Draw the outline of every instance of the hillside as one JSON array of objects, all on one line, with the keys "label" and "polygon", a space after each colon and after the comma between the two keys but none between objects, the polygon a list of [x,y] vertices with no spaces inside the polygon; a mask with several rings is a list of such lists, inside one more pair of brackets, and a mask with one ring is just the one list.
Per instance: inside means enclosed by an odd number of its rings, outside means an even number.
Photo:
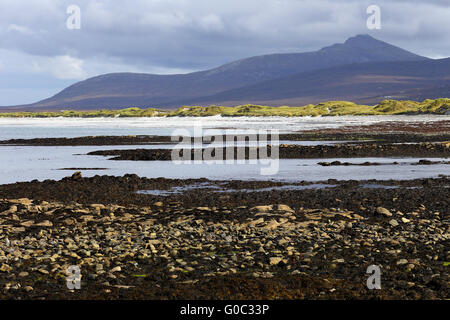
[{"label": "hillside", "polygon": [[423,99],[443,97],[450,87],[450,58],[445,59],[416,61],[382,62],[375,62],[347,65],[298,74],[219,93],[208,97],[204,97],[189,101],[187,104],[202,104],[220,103],[233,105],[243,102],[255,104],[267,104],[272,105],[305,103],[322,101],[331,99],[342,100],[350,100],[360,103],[375,103],[387,98],[404,99],[419,98]]}]

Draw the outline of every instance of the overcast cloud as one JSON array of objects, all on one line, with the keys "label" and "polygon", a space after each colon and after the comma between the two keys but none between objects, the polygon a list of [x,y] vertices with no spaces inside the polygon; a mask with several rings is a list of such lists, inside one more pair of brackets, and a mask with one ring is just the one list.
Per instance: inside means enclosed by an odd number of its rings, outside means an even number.
[{"label": "overcast cloud", "polygon": [[[450,0],[423,1],[362,0],[133,0],[129,1],[103,0],[0,0],[0,105],[31,103],[54,94],[68,85],[95,75],[112,72],[182,73],[210,68],[238,59],[255,55],[279,52],[299,52],[315,50],[346,39],[357,34],[367,33],[379,39],[428,57],[439,58],[450,56]],[[366,9],[371,3],[381,6],[381,30],[368,30],[366,26]],[[81,30],[70,30],[66,27],[67,7],[72,4],[81,7]]]}]

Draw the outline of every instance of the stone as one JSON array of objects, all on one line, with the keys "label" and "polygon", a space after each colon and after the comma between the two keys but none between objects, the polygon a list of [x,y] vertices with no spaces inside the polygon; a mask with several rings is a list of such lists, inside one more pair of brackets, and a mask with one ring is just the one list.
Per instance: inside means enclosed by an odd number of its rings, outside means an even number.
[{"label": "stone", "polygon": [[119,272],[122,270],[120,266],[118,266],[116,267],[112,269],[111,269],[110,273]]},{"label": "stone", "polygon": [[197,207],[196,210],[201,211],[212,211],[211,208],[207,207]]},{"label": "stone", "polygon": [[408,223],[412,221],[406,218],[402,217],[401,220],[403,223]]},{"label": "stone", "polygon": [[398,220],[393,219],[389,221],[389,224],[394,227],[398,226],[400,224],[396,221]]},{"label": "stone", "polygon": [[90,207],[97,210],[106,209],[106,206],[102,204],[91,204]]},{"label": "stone", "polygon": [[24,227],[29,227],[33,225],[34,223],[34,221],[32,220],[27,220],[29,221],[25,221],[19,224]]},{"label": "stone", "polygon": [[282,260],[282,258],[280,257],[271,257],[270,260],[270,265],[278,265]]},{"label": "stone", "polygon": [[82,180],[82,175],[80,171],[75,172],[71,177],[71,180],[75,181],[79,181]]},{"label": "stone", "polygon": [[391,217],[392,215],[392,213],[388,210],[385,208],[381,207],[377,207],[376,211],[377,211],[378,214],[388,217]]},{"label": "stone", "polygon": [[250,209],[252,211],[256,211],[260,213],[267,213],[273,210],[273,205],[267,205],[265,206],[256,206]]},{"label": "stone", "polygon": [[282,211],[287,212],[294,213],[294,210],[288,206],[283,204],[278,204],[277,209],[278,211]]},{"label": "stone", "polygon": [[51,227],[53,226],[52,222],[49,221],[49,220],[45,220],[39,223],[34,224],[34,226],[41,227]]},{"label": "stone", "polygon": [[62,221],[67,225],[71,225],[75,223],[77,221],[73,218],[67,218]]},{"label": "stone", "polygon": [[402,259],[398,260],[396,264],[399,265],[403,265],[408,263],[408,260],[406,259]]},{"label": "stone", "polygon": [[268,222],[266,226],[263,227],[263,229],[269,230],[273,230],[277,228],[280,224],[276,221],[274,220],[272,220]]},{"label": "stone", "polygon": [[32,200],[31,200],[27,198],[22,198],[18,199],[10,200],[11,203],[26,205],[31,205],[33,203]]},{"label": "stone", "polygon": [[0,268],[0,272],[5,272],[10,273],[8,272],[12,271],[12,267],[10,267],[10,266],[6,264],[2,264]]}]

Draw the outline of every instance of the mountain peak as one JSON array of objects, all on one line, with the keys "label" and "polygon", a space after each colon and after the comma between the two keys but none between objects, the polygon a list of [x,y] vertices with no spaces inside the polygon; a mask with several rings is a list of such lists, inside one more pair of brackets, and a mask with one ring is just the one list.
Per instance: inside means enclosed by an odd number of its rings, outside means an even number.
[{"label": "mountain peak", "polygon": [[365,44],[377,42],[378,43],[383,42],[379,40],[378,40],[367,34],[360,34],[353,37],[348,38],[345,42],[345,44]]},{"label": "mountain peak", "polygon": [[380,40],[376,39],[371,36],[367,34],[358,34],[358,35],[350,37],[343,43],[336,43],[325,47],[320,50],[335,50],[349,49],[362,48],[369,49],[372,47],[377,47],[390,46],[389,44]]},{"label": "mountain peak", "polygon": [[349,38],[343,43],[338,43],[321,49],[320,52],[335,55],[345,55],[355,57],[355,62],[384,61],[397,61],[426,60],[426,57],[419,56],[410,52],[375,38],[367,34],[360,34]]}]

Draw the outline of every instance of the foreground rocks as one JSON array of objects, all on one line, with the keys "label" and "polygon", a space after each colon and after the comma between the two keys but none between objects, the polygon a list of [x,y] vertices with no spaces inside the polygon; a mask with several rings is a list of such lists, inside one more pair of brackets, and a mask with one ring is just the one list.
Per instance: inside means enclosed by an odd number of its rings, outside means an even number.
[{"label": "foreground rocks", "polygon": [[[396,206],[367,208],[361,204],[356,210],[337,205],[329,208],[315,208],[278,203],[259,202],[249,205],[241,203],[188,205],[179,197],[168,197],[158,200],[147,196],[147,205],[140,204],[84,203],[38,200],[25,198],[0,200],[0,298],[33,299],[62,298],[93,298],[97,299],[146,298],[223,299],[244,298],[285,299],[354,298],[449,299],[448,261],[450,261],[449,242],[449,211],[419,205],[408,211],[399,198]],[[382,290],[370,290],[366,289],[367,267],[374,264],[380,266],[382,271]],[[80,290],[70,290],[65,286],[68,266],[79,266],[82,274]]]}]

